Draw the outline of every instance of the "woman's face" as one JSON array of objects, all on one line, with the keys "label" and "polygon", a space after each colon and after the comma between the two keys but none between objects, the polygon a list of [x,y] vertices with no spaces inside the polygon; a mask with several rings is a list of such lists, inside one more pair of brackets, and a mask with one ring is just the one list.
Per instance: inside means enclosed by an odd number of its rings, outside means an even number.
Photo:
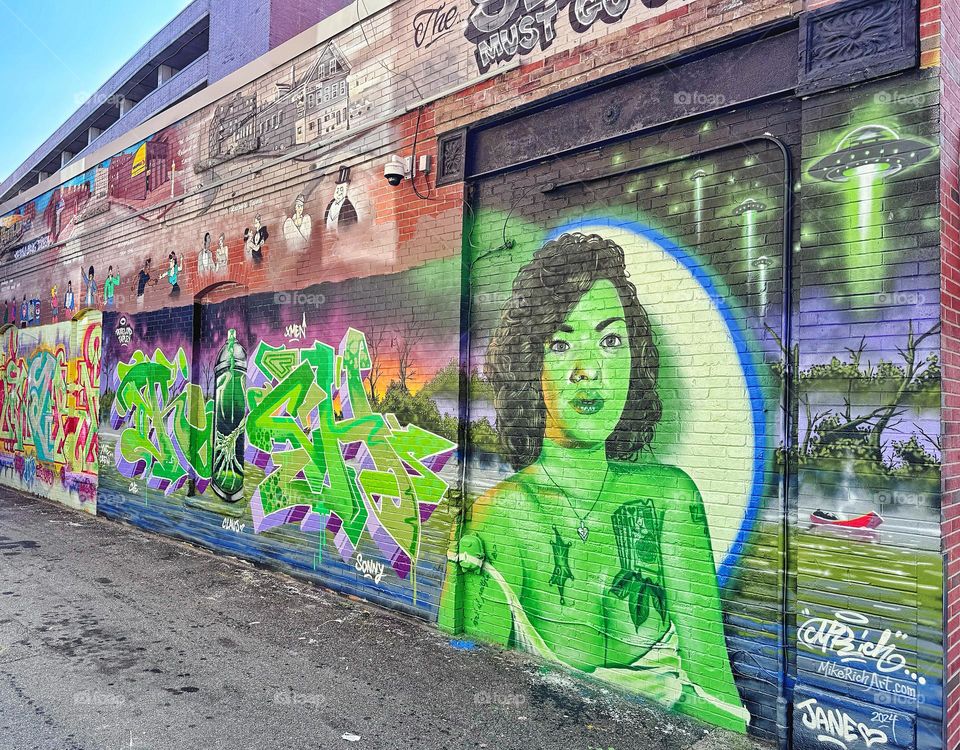
[{"label": "woman's face", "polygon": [[620,421],[625,405],[630,383],[631,356],[623,307],[616,289],[609,280],[601,280],[594,283],[569,313],[559,328],[545,343],[541,386],[547,414],[545,437],[563,445],[589,446],[605,442]]}]

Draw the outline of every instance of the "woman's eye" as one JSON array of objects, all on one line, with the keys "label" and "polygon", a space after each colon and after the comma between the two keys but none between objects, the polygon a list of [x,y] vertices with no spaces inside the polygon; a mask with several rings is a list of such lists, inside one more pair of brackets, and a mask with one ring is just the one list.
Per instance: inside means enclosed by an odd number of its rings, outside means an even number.
[{"label": "woman's eye", "polygon": [[611,333],[604,337],[601,341],[601,346],[604,348],[616,348],[622,346],[622,340],[619,334]]},{"label": "woman's eye", "polygon": [[562,340],[553,340],[549,345],[549,351],[556,353],[564,353],[570,350],[570,346],[569,342]]}]

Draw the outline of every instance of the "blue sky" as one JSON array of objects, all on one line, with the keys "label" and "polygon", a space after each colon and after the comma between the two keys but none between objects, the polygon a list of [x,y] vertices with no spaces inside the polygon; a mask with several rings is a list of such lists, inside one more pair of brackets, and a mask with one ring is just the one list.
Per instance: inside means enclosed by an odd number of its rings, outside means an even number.
[{"label": "blue sky", "polygon": [[4,179],[75,111],[80,104],[174,16],[189,4],[187,0],[0,0],[0,26],[3,30],[3,42],[0,46],[0,90],[5,93],[6,116],[0,119],[0,180]]}]

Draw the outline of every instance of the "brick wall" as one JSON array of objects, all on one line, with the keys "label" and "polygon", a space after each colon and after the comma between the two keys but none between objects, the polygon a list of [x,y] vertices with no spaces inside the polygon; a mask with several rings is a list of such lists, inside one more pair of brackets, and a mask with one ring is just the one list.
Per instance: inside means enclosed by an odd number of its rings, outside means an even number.
[{"label": "brick wall", "polygon": [[262,55],[270,49],[270,28],[272,23],[269,3],[258,0],[209,0],[211,5],[210,18],[209,45],[211,52],[209,70],[210,79],[215,81]]},{"label": "brick wall", "polygon": [[946,656],[944,660],[945,671],[946,747],[955,747],[960,741],[960,603],[960,503],[958,499],[960,460],[956,438],[960,385],[957,368],[960,337],[958,330],[960,307],[960,197],[958,193],[958,158],[960,154],[960,136],[957,129],[957,114],[960,109],[960,86],[958,82],[958,65],[960,58],[955,29],[960,21],[960,4],[948,2],[942,6],[945,26],[941,78],[941,142],[942,154],[940,194],[942,218],[941,242],[942,312],[943,327],[942,338],[944,370],[944,401],[943,422],[945,431],[942,526],[945,574],[945,593],[946,611],[945,624]]},{"label": "brick wall", "polygon": [[[784,441],[779,415],[781,351],[765,326],[779,332],[783,300],[784,162],[776,145],[762,140],[737,144],[769,132],[795,147],[800,143],[797,105],[788,101],[671,128],[478,182],[473,195],[477,215],[470,264],[472,345],[470,365],[477,381],[469,409],[473,441],[467,476],[467,519],[460,551],[483,549],[489,563],[521,592],[520,603],[533,622],[550,617],[543,648],[585,667],[597,658],[589,632],[631,631],[631,643],[656,642],[669,622],[674,622],[681,658],[694,664],[678,694],[636,686],[637,691],[695,716],[743,731],[746,716],[753,733],[776,737],[776,702],[782,672],[777,639],[782,561],[778,561],[781,469],[776,447]],[[521,269],[538,267],[535,253],[547,238],[575,231],[619,246],[642,313],[652,322],[659,407],[640,392],[631,396],[630,420],[652,426],[652,444],[641,440],[637,464],[613,462],[601,498],[591,510],[607,467],[602,457],[570,455],[563,464],[550,458],[557,445],[557,431],[532,418],[518,420],[513,410],[529,390],[549,400],[536,365],[527,365],[528,335],[544,335],[539,317],[555,303],[531,281],[519,288]],[[493,573],[478,574],[463,569],[461,625],[468,635],[517,643],[517,622],[503,617],[505,598]],[[606,397],[641,376],[618,376],[609,354],[597,352],[595,361],[573,334],[568,344],[586,364],[569,364]],[[589,273],[578,264],[592,242],[583,247],[548,262],[552,278]],[[651,662],[624,648],[598,671],[614,683],[635,658],[639,669]],[[491,426],[518,447],[534,433],[538,443],[523,460],[489,437]],[[628,573],[637,584],[620,602],[607,588]],[[693,525],[656,499],[664,494],[703,521]],[[722,290],[724,306],[711,314],[708,289]],[[520,318],[512,330],[500,312],[511,307]],[[578,537],[578,521],[585,516],[590,535],[585,542]],[[631,563],[630,543],[651,545]],[[588,313],[600,320],[617,313],[598,308]],[[607,625],[590,624],[602,605]],[[532,507],[510,492],[539,497]],[[660,529],[659,540],[644,539],[644,530]],[[652,653],[671,654],[666,638]],[[552,354],[541,355],[546,378]],[[677,161],[683,153],[711,152]],[[524,539],[522,547],[511,547],[510,538]],[[536,396],[526,411],[537,413]],[[602,271],[615,273],[609,260]]]},{"label": "brick wall", "polygon": [[[943,650],[939,524],[941,447],[944,443],[937,413],[940,401],[939,116],[937,77],[907,75],[804,100],[800,243],[797,270],[799,293],[796,335],[799,348],[799,450],[796,547],[798,652],[794,729],[798,742],[810,742],[818,733],[816,714],[822,709],[866,726],[875,738],[900,736],[906,726],[917,747],[941,747],[939,734],[942,694],[940,659]],[[823,632],[823,622],[866,643],[881,639],[893,643],[900,669],[889,669],[868,659],[847,670]],[[807,526],[818,510],[846,513],[876,512],[883,523],[855,534],[830,534],[828,529]],[[829,169],[839,156],[842,164],[866,158],[865,150],[898,148],[911,154],[899,170],[872,173],[869,167]]]},{"label": "brick wall", "polygon": [[941,24],[942,0],[924,0],[920,7],[920,17],[921,67],[928,67],[939,66],[941,62],[942,33]]}]

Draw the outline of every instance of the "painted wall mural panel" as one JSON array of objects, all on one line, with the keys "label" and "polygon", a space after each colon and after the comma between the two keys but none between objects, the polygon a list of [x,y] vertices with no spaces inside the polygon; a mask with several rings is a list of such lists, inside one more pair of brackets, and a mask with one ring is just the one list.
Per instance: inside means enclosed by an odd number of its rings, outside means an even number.
[{"label": "painted wall mural panel", "polygon": [[[104,350],[111,374],[103,389],[111,422],[103,428],[102,512],[248,557],[277,563],[349,592],[435,617],[451,520],[449,498],[457,483],[457,339],[449,309],[458,277],[457,264],[448,262],[393,277],[314,287],[296,295],[255,295],[143,314],[107,313],[105,327],[114,332]],[[395,309],[370,304],[379,290],[390,288]]]},{"label": "painted wall mural panel", "polygon": [[783,267],[784,162],[775,146],[759,143],[656,166],[673,155],[649,137],[478,184],[477,219],[469,238],[473,325],[471,435],[466,492],[467,520],[448,574],[445,604],[468,633],[535,651],[637,695],[728,728],[773,733],[779,679],[779,499],[780,381],[778,373]]},{"label": "painted wall mural panel", "polygon": [[[217,286],[232,284],[254,291],[282,289],[289,292],[318,278],[337,280],[363,274],[389,273],[412,265],[400,241],[411,241],[416,229],[408,226],[403,236],[392,210],[391,196],[376,197],[384,178],[376,162],[337,167],[284,190],[264,192],[258,183],[248,183],[228,201],[218,200],[204,211],[192,203],[171,205],[164,217],[143,216],[134,221],[122,221],[92,239],[75,239],[51,251],[60,262],[35,266],[37,260],[11,261],[11,268],[28,267],[30,274],[14,272],[0,280],[0,321],[30,327],[69,319],[81,310],[155,310],[170,304],[183,304]],[[434,212],[441,215],[457,205],[438,199]],[[298,278],[294,284],[282,284],[281,280]]]},{"label": "painted wall mural panel", "polygon": [[101,353],[100,313],[88,313],[79,320],[35,328],[20,329],[9,325],[0,329],[0,483],[45,496],[89,513],[96,513],[98,467],[98,435]]},{"label": "painted wall mural panel", "polygon": [[[798,348],[793,353],[798,374],[795,455],[798,467],[797,524],[797,678],[805,693],[795,696],[795,737],[801,747],[941,747],[937,728],[942,712],[942,564],[940,556],[940,490],[939,223],[936,192],[938,94],[936,81],[915,77],[844,93],[848,113],[822,124],[813,108],[805,125],[809,142],[802,165],[802,204]],[[825,110],[834,104],[835,95],[820,102]]]},{"label": "painted wall mural panel", "polygon": [[[842,119],[827,100],[829,129],[820,124],[814,103],[786,118],[779,104],[754,108],[747,119],[717,119],[662,136],[676,151],[650,136],[478,183],[475,220],[465,241],[471,282],[471,392],[465,523],[451,555],[441,620],[470,634],[525,648],[668,706],[735,729],[774,735],[778,697],[793,698],[794,739],[801,747],[940,747],[936,731],[942,709],[942,570],[939,554],[940,453],[935,81],[905,79],[897,93],[866,87]],[[799,197],[791,339],[785,336],[783,301],[784,163],[776,147],[750,138],[772,131],[805,155],[787,183]],[[748,144],[718,148],[723,138]]]}]

